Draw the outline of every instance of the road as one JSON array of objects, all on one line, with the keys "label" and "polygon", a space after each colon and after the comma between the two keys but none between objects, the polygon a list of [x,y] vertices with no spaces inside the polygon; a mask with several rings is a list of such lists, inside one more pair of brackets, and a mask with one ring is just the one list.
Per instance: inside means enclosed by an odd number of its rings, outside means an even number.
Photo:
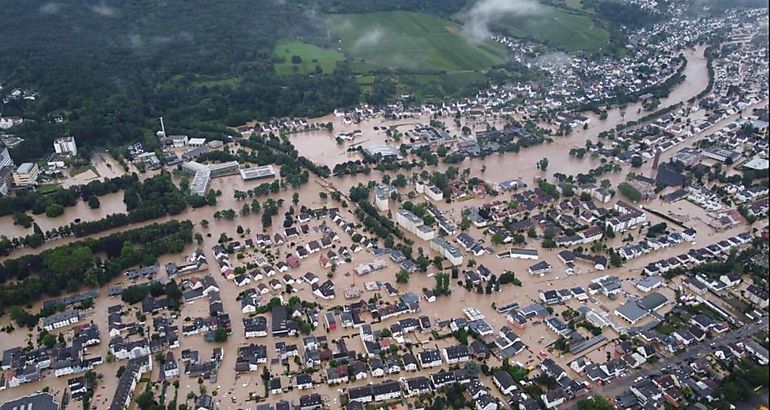
[{"label": "road", "polygon": [[764,318],[761,321],[747,325],[718,337],[713,339],[707,339],[692,346],[688,347],[686,351],[678,355],[660,360],[652,366],[636,371],[631,371],[624,377],[613,379],[611,383],[602,386],[594,385],[593,389],[593,393],[601,395],[609,399],[611,399],[621,394],[634,384],[634,380],[641,376],[645,378],[651,375],[659,374],[664,367],[673,366],[691,362],[701,356],[710,354],[714,352],[718,346],[731,342],[742,340],[761,330],[766,329],[767,324]]}]

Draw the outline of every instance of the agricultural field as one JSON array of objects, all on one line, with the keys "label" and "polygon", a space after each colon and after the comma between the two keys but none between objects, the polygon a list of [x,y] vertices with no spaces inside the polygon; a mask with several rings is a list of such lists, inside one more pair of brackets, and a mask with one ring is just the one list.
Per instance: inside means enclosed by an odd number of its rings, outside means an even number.
[{"label": "agricultural field", "polygon": [[[279,62],[274,65],[277,73],[282,75],[295,73],[302,74],[306,74],[315,71],[317,66],[321,68],[325,73],[329,73],[333,71],[338,61],[344,60],[344,55],[338,51],[321,48],[314,45],[296,41],[282,41],[276,45],[273,55]],[[300,58],[301,62],[292,62],[292,58],[296,56]]]},{"label": "agricultural field", "polygon": [[[580,12],[573,12],[555,7],[543,6],[543,12],[533,16],[511,17],[497,23],[495,28],[521,38],[528,38],[567,51],[597,51],[607,44],[609,40],[609,33],[602,27],[594,22],[591,17]],[[577,8],[581,6],[579,2],[573,1],[570,6]]]},{"label": "agricultural field", "polygon": [[400,69],[406,71],[425,73],[430,72],[455,72],[481,70],[487,69],[504,61],[506,53],[504,48],[491,42],[478,45],[470,44],[461,34],[461,27],[450,21],[421,13],[398,11],[355,14],[330,15],[327,20],[329,30],[339,38],[338,48],[351,58],[352,67],[355,72],[363,73],[382,68]]}]

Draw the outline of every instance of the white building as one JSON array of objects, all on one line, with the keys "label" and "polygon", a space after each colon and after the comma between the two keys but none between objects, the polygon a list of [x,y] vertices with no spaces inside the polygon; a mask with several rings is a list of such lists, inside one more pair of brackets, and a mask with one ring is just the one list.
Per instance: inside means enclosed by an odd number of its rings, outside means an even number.
[{"label": "white building", "polygon": [[395,188],[391,186],[387,185],[378,184],[375,189],[375,204],[379,211],[388,211],[389,207],[389,201],[392,193],[395,192]]},{"label": "white building", "polygon": [[14,164],[11,157],[8,149],[4,143],[0,142],[0,169],[1,169],[7,166],[13,166]]},{"label": "white building", "polygon": [[76,156],[77,154],[77,147],[76,142],[74,137],[70,136],[58,138],[53,142],[54,149],[57,154],[60,154]]},{"label": "white building", "polygon": [[396,216],[396,223],[403,228],[416,236],[420,239],[427,241],[431,240],[436,237],[436,231],[424,224],[423,219],[417,216],[411,212],[405,209],[400,209]]},{"label": "white building", "polygon": [[40,172],[38,166],[34,163],[28,162],[20,165],[13,174],[13,180],[15,185],[21,187],[27,187],[36,185],[38,177]]},{"label": "white building", "polygon": [[431,241],[431,249],[435,251],[445,258],[451,263],[455,266],[461,265],[463,262],[463,256],[459,249],[451,244],[442,237],[437,237]]},{"label": "white building", "polygon": [[80,322],[80,317],[79,312],[75,310],[67,310],[69,311],[60,312],[47,317],[41,319],[41,324],[44,329],[48,331],[68,326]]}]

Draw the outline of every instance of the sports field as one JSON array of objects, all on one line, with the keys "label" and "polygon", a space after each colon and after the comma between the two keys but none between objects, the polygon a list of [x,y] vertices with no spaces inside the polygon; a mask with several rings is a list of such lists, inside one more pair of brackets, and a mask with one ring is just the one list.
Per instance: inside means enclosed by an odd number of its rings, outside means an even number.
[{"label": "sports field", "polygon": [[461,27],[453,22],[421,13],[399,11],[358,14],[332,15],[327,18],[328,26],[332,33],[340,38],[339,48],[352,59],[352,68],[358,72],[366,72],[380,68],[400,69],[415,72],[456,72],[487,69],[492,66],[503,62],[506,54],[504,48],[491,42],[475,45],[466,41],[460,33]]},{"label": "sports field", "polygon": [[572,12],[562,9],[543,5],[542,13],[533,16],[519,17],[511,17],[499,22],[497,26],[515,36],[535,40],[568,51],[597,51],[609,42],[609,33],[603,28],[595,24],[588,15],[578,12]]},{"label": "sports field", "polygon": [[[273,55],[284,61],[275,65],[276,72],[280,74],[289,74],[294,73],[303,74],[312,73],[318,65],[326,73],[331,73],[334,69],[337,62],[345,59],[344,55],[338,51],[325,49],[309,44],[297,41],[282,41],[276,45]],[[299,56],[301,60],[299,64],[292,63],[292,57]]]}]

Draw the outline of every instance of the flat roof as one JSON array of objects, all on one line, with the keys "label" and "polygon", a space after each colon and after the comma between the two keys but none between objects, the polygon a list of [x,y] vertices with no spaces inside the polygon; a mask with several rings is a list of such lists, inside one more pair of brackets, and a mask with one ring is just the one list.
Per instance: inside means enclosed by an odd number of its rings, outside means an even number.
[{"label": "flat roof", "polygon": [[528,255],[532,256],[536,256],[538,255],[538,251],[534,249],[514,248],[510,249],[510,254]]},{"label": "flat roof", "polygon": [[34,163],[29,162],[25,162],[18,166],[17,171],[17,173],[28,173],[32,170],[35,165]]},{"label": "flat roof", "polygon": [[635,301],[630,301],[625,304],[619,307],[615,311],[615,313],[633,324],[643,318],[648,314],[648,311],[639,306],[639,304]]},{"label": "flat roof", "polygon": [[644,309],[651,310],[656,310],[668,302],[667,298],[663,295],[657,292],[653,292],[643,297],[644,298],[638,301],[639,306]]},{"label": "flat roof", "polygon": [[275,176],[275,172],[272,165],[267,165],[254,168],[244,168],[240,169],[240,173],[243,179],[253,179],[264,178],[268,177]]}]

